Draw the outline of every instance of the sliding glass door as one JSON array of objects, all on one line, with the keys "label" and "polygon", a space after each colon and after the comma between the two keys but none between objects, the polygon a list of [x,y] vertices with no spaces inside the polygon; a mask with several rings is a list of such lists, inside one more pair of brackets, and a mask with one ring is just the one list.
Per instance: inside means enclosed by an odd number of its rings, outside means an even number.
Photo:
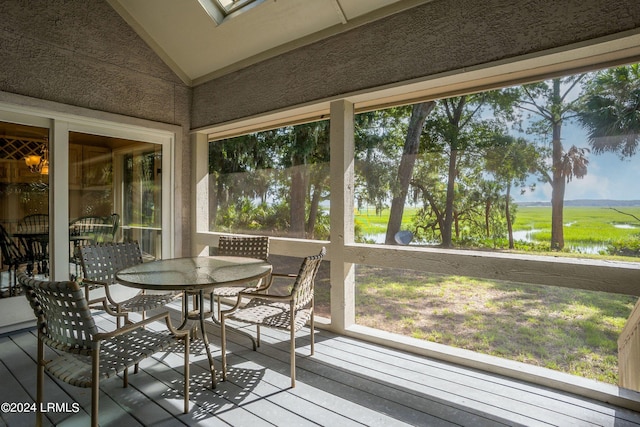
[{"label": "sliding glass door", "polygon": [[47,259],[49,238],[48,216],[49,212],[49,130],[45,128],[4,122],[0,122],[0,259],[1,267],[0,273],[0,297],[14,296],[20,292],[15,285],[15,271],[17,267],[26,265],[31,274],[47,275],[48,271]]},{"label": "sliding glass door", "polygon": [[[78,235],[75,246],[92,242],[134,240],[139,242],[143,251],[148,258],[160,258],[162,254],[162,184],[161,180],[162,166],[162,145],[126,139],[75,132],[69,132],[69,211],[72,241],[74,233]],[[102,226],[92,226],[92,232],[90,236],[83,236],[82,230],[98,222]]]}]

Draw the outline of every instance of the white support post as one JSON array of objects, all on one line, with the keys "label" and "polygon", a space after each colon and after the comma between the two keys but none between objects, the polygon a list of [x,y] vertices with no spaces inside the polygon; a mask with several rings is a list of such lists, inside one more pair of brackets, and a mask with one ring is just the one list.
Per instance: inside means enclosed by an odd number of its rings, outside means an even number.
[{"label": "white support post", "polygon": [[194,190],[193,199],[195,202],[195,210],[193,214],[191,223],[195,225],[191,231],[194,238],[192,240],[192,253],[199,255],[209,255],[209,246],[201,243],[197,236],[198,232],[209,232],[209,146],[207,142],[207,135],[203,133],[197,133],[191,137],[193,159],[192,163],[195,167],[194,174],[195,181],[193,186]]},{"label": "white support post", "polygon": [[353,104],[345,100],[341,100],[330,103],[330,150],[331,154],[330,167],[330,211],[331,215],[330,226],[330,253],[331,267],[330,271],[331,291],[331,328],[337,332],[341,332],[355,323],[355,280],[353,264],[344,262],[345,256],[345,245],[353,244],[354,236],[354,218],[353,214],[354,204],[354,115]]},{"label": "white support post", "polygon": [[68,189],[69,179],[69,156],[68,152],[69,140],[69,126],[67,122],[54,120],[50,133],[49,158],[50,162],[49,175],[49,226],[50,240],[48,249],[50,274],[52,279],[57,281],[68,280],[70,272],[69,263],[70,254],[69,243],[69,193]]}]

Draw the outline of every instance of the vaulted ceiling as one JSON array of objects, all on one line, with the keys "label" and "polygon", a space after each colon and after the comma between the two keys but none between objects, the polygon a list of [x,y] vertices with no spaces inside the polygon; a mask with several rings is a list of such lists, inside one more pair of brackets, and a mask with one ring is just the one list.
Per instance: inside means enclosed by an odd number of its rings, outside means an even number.
[{"label": "vaulted ceiling", "polygon": [[208,3],[216,0],[108,0],[111,5],[138,33],[187,85],[194,85],[250,65],[254,63],[322,39],[417,5],[430,0],[258,0],[247,10],[228,17],[219,24],[205,8]]}]

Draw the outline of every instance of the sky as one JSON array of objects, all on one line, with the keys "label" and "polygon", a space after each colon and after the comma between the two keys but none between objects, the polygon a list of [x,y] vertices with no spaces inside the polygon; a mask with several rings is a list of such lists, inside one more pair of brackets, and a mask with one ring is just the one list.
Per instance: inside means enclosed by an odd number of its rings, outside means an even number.
[{"label": "sky", "polygon": [[[611,153],[595,154],[591,151],[588,155],[589,162],[587,175],[581,179],[574,179],[566,185],[565,200],[590,199],[635,200],[640,200],[640,154],[625,160],[620,160],[619,156]],[[563,148],[567,149],[573,145],[580,147],[588,147],[586,132],[583,128],[576,124],[564,124],[562,131]],[[523,196],[517,193],[513,196],[516,202],[535,202],[551,200],[551,186],[532,178],[531,182],[536,182],[536,189],[532,192],[527,191]]]}]

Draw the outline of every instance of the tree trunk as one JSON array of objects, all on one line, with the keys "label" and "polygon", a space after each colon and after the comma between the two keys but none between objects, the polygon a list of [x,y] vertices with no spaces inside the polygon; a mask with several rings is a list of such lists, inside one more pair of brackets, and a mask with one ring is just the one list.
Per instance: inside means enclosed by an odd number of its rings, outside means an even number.
[{"label": "tree trunk", "polygon": [[208,227],[210,228],[206,231],[215,231],[217,219],[218,199],[218,191],[217,186],[216,173],[209,172],[208,176],[209,194],[208,200],[209,222]]},{"label": "tree trunk", "polygon": [[398,175],[398,181],[399,187],[398,191],[392,200],[386,235],[385,240],[385,244],[395,244],[395,236],[400,230],[404,208],[409,186],[419,148],[420,138],[424,124],[428,115],[435,107],[435,101],[430,101],[425,103],[415,104],[413,107],[405,141],[402,158],[399,166]]},{"label": "tree trunk", "polygon": [[453,213],[453,207],[455,195],[455,181],[457,164],[458,150],[453,148],[453,143],[449,160],[448,178],[446,198],[445,211],[443,226],[441,231],[442,241],[442,247],[448,248],[452,247],[452,235]]},{"label": "tree trunk", "polygon": [[306,230],[307,238],[311,239],[315,238],[314,232],[315,228],[315,224],[317,219],[317,212],[318,212],[321,195],[321,185],[317,183],[313,187],[313,191],[311,199],[309,216],[307,221]]},{"label": "tree trunk", "polygon": [[212,213],[214,227],[217,227],[220,222],[218,217],[218,213],[222,207],[222,212],[226,212],[229,207],[229,199],[227,189],[226,189],[222,179],[221,180],[219,175],[216,184],[215,208]]},{"label": "tree trunk", "polygon": [[305,202],[306,190],[304,172],[304,165],[292,166],[290,204],[290,233],[291,237],[304,238],[305,222]]},{"label": "tree trunk", "polygon": [[[563,162],[563,148],[561,140],[561,133],[562,123],[561,118],[554,118],[552,125],[552,198],[551,202],[552,212],[551,250],[562,250],[564,246],[563,225],[563,207],[566,183],[562,164]],[[560,79],[553,79],[554,98],[559,100],[560,96]]]},{"label": "tree trunk", "polygon": [[489,238],[490,236],[490,215],[492,204],[491,200],[488,199],[485,203],[485,223],[486,237]]},{"label": "tree trunk", "polygon": [[511,185],[510,181],[507,185],[506,193],[505,208],[505,213],[508,231],[509,249],[514,249],[513,228],[510,215],[510,193]]}]

